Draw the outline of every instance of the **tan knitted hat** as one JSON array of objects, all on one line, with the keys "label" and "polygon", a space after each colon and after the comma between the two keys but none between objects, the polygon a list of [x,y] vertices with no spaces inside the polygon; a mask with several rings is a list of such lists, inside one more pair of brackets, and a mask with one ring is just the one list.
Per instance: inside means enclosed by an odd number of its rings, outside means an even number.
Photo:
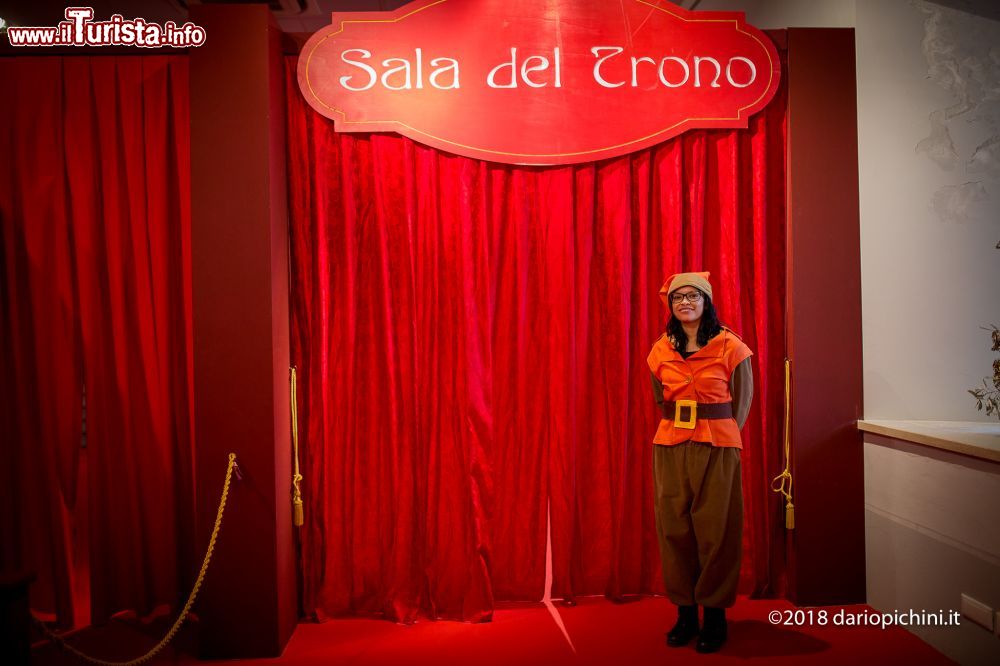
[{"label": "tan knitted hat", "polygon": [[712,288],[709,280],[710,272],[687,272],[673,275],[665,282],[658,294],[668,309],[672,308],[669,299],[669,295],[674,291],[685,286],[692,286],[702,291],[710,298],[712,298]]}]

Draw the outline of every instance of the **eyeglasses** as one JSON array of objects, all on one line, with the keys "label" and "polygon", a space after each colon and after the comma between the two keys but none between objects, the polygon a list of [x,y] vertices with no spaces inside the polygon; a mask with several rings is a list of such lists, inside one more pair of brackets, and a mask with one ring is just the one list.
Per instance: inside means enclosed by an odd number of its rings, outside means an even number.
[{"label": "eyeglasses", "polygon": [[687,301],[693,304],[698,302],[702,299],[702,295],[700,291],[694,291],[686,294],[678,293],[671,294],[671,302],[674,304],[679,304],[685,301]]}]

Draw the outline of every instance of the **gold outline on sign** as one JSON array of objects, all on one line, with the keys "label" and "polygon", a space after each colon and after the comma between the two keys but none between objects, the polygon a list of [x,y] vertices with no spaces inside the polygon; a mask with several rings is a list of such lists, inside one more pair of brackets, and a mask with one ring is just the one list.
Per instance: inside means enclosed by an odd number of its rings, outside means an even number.
[{"label": "gold outline on sign", "polygon": [[355,125],[391,123],[444,144],[476,151],[481,153],[514,157],[537,158],[572,157],[613,150],[643,142],[674,129],[683,124],[696,121],[711,121],[742,120],[742,111],[755,105],[766,96],[773,80],[774,65],[767,47],[754,34],[740,29],[737,19],[689,19],[658,5],[651,4],[645,0],[634,0],[639,3],[668,14],[685,22],[733,23],[737,32],[747,35],[759,44],[767,57],[769,78],[762,94],[754,101],[738,109],[736,117],[701,118],[687,118],[672,125],[640,138],[624,143],[591,150],[552,154],[516,153],[481,148],[452,141],[433,135],[396,120],[381,120],[353,121],[347,120],[345,112],[327,104],[314,91],[309,76],[311,60],[315,52],[327,39],[343,32],[346,23],[395,23],[427,9],[443,3],[448,0],[437,0],[394,19],[358,19],[342,20],[339,29],[326,35],[313,46],[306,58],[305,71],[306,84],[313,97],[320,105],[342,116],[345,124]]}]

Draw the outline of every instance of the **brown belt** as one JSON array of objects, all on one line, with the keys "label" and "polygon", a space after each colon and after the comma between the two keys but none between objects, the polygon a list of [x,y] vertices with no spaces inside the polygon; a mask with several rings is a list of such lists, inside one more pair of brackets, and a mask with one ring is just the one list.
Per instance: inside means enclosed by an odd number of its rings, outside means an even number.
[{"label": "brown belt", "polygon": [[[724,403],[696,403],[696,418],[711,419],[718,419],[733,418],[732,402],[726,402]],[[663,418],[667,420],[673,420],[677,412],[677,403],[673,401],[665,401],[663,407],[664,414]],[[684,421],[691,421],[689,404],[686,401],[680,405],[680,413],[679,418]]]}]

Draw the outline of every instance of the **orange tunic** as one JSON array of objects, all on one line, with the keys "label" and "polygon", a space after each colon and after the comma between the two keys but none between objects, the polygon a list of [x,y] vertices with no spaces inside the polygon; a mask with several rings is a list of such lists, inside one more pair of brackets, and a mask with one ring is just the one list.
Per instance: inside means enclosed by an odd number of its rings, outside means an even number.
[{"label": "orange tunic", "polygon": [[[722,332],[697,351],[685,359],[676,351],[665,333],[657,339],[647,359],[650,369],[663,385],[663,398],[670,401],[694,400],[700,403],[721,403],[731,401],[730,379],[735,368],[753,354],[737,335],[725,327]],[[742,448],[740,429],[734,418],[714,419],[697,418],[694,429],[676,428],[673,420],[661,419],[653,443],[663,445],[675,445],[690,440],[709,443],[715,446]]]}]

